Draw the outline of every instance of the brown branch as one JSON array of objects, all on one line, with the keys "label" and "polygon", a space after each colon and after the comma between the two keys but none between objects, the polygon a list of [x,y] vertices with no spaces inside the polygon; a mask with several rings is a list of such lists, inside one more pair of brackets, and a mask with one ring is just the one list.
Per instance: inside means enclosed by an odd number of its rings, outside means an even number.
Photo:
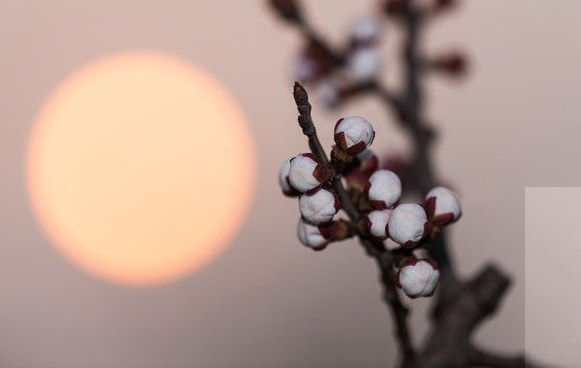
[{"label": "brown branch", "polygon": [[[395,331],[401,355],[399,366],[407,368],[458,368],[479,367],[502,368],[540,368],[521,356],[504,356],[483,351],[474,347],[471,340],[474,330],[497,310],[510,284],[510,280],[493,265],[487,266],[470,281],[461,281],[454,271],[452,259],[448,251],[446,234],[444,233],[427,247],[431,255],[438,264],[441,274],[440,285],[432,313],[433,321],[431,330],[423,346],[419,349],[414,348],[407,321],[408,310],[401,302],[395,284],[394,261],[398,255],[386,251],[383,243],[358,234],[359,241],[367,253],[374,258],[380,270],[384,299],[390,310],[395,324]],[[420,51],[421,34],[426,13],[416,7],[414,0],[401,0],[400,27],[405,34],[400,53],[404,71],[404,88],[396,93],[377,80],[351,86],[344,92],[343,103],[350,98],[366,94],[376,95],[397,119],[401,127],[408,132],[413,146],[413,174],[420,191],[426,191],[439,183],[431,159],[431,150],[435,134],[425,120],[423,104],[424,100],[423,75],[427,72]],[[327,166],[332,166],[317,136],[311,115],[311,108],[306,91],[296,82],[294,89],[294,95],[299,113],[299,123],[308,139],[311,151]],[[317,44],[334,62],[335,67],[341,67],[345,60],[345,54],[329,45],[301,16],[291,23],[298,28],[306,39]],[[337,169],[330,184],[341,201],[342,208],[354,224],[362,215],[350,198],[341,181],[341,172]]]},{"label": "brown branch", "polygon": [[[409,366],[413,360],[415,354],[407,320],[408,311],[401,301],[396,288],[395,275],[393,270],[394,256],[386,250],[383,242],[371,239],[358,233],[360,243],[368,255],[375,259],[381,274],[381,281],[384,291],[384,298],[390,309],[394,318],[396,333],[402,354],[402,366]],[[297,82],[295,82],[293,94],[299,115],[298,120],[303,132],[309,138],[309,145],[313,154],[319,158],[326,166],[330,165],[327,155],[318,138],[311,114],[311,108],[306,90]],[[340,174],[336,172],[332,180],[333,189],[340,199],[342,208],[353,222],[357,222],[362,215],[352,201],[342,183]]]}]

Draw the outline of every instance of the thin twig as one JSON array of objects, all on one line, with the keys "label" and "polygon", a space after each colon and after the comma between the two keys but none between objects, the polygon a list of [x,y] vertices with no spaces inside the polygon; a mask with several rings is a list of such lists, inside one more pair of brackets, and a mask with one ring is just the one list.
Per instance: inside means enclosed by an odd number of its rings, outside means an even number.
[{"label": "thin twig", "polygon": [[[368,238],[358,233],[360,243],[368,255],[374,258],[380,270],[385,300],[394,316],[396,333],[402,353],[402,366],[408,366],[415,355],[410,332],[407,322],[408,311],[401,301],[396,289],[395,274],[393,270],[394,256],[386,250],[383,242]],[[327,155],[318,138],[311,114],[311,106],[308,100],[308,95],[306,91],[299,83],[295,82],[293,94],[299,115],[299,122],[304,134],[309,138],[309,145],[314,155],[326,165],[330,165]],[[342,183],[340,174],[336,173],[332,181],[333,189],[340,198],[342,208],[353,222],[356,222],[363,216],[352,201]]]}]

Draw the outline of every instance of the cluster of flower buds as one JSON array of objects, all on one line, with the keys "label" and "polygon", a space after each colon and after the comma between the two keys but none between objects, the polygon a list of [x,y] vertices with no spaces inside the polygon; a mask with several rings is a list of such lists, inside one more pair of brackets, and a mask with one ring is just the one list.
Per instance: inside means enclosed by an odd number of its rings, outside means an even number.
[{"label": "cluster of flower buds", "polygon": [[336,107],[352,90],[375,79],[381,71],[382,64],[381,55],[378,49],[382,25],[377,17],[364,17],[357,20],[352,26],[349,33],[349,45],[343,52],[334,53],[316,39],[308,39],[295,61],[293,67],[294,79],[302,83],[312,83],[317,85],[317,92],[323,103],[330,108]]},{"label": "cluster of flower buds", "polygon": [[358,84],[368,82],[372,80],[377,76],[381,69],[382,63],[378,47],[379,40],[381,32],[381,25],[378,19],[370,17],[365,17],[356,21],[351,31],[351,46],[347,61],[347,75],[353,83]]},{"label": "cluster of flower buds", "polygon": [[[445,187],[436,187],[429,191],[421,204],[400,202],[402,194],[402,184],[397,174],[390,170],[380,169],[377,157],[368,147],[373,143],[375,133],[372,125],[361,117],[345,117],[336,122],[334,133],[334,145],[329,166],[310,153],[300,154],[284,162],[279,173],[279,183],[284,194],[288,196],[299,196],[300,218],[297,231],[300,242],[311,249],[322,250],[330,243],[350,237],[356,233],[360,236],[383,241],[388,251],[397,252],[401,249],[406,257],[416,249],[424,246],[429,247],[429,240],[439,235],[443,228],[459,219],[461,215],[461,207],[457,196]],[[398,285],[409,297],[429,296],[434,292],[439,276],[436,264],[430,260],[420,260],[408,257],[399,266]],[[342,206],[332,183],[339,175],[347,186],[349,199],[362,215],[356,224],[334,218]]]}]

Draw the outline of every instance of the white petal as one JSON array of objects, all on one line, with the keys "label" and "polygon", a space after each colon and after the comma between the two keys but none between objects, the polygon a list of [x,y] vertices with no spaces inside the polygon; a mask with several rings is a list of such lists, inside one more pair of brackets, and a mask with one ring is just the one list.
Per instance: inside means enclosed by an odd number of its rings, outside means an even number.
[{"label": "white petal", "polygon": [[403,267],[400,272],[399,279],[400,284],[405,293],[410,297],[427,296],[431,295],[437,284],[439,277],[439,271],[435,269],[430,263],[424,260],[420,260],[413,265],[408,265]]},{"label": "white petal", "polygon": [[394,173],[388,170],[378,170],[369,178],[370,186],[368,195],[370,200],[377,201],[383,201],[386,207],[389,207],[393,205],[400,199],[402,191],[402,186],[399,177]]},{"label": "white petal", "polygon": [[385,210],[381,211],[372,211],[367,215],[371,223],[370,233],[374,236],[381,238],[387,237],[386,230],[386,225],[388,222],[390,215],[392,211],[390,210]]},{"label": "white petal", "polygon": [[340,121],[335,130],[335,134],[344,133],[347,149],[361,142],[364,142],[367,147],[372,143],[374,136],[373,126],[363,118],[356,116],[344,118]]},{"label": "white petal", "polygon": [[306,82],[310,81],[315,77],[316,71],[316,63],[312,59],[302,56],[300,56],[296,61],[294,65],[294,73],[293,71],[294,78],[300,82]]},{"label": "white petal", "polygon": [[340,88],[338,82],[331,78],[329,78],[322,81],[317,88],[317,92],[323,103],[328,107],[333,107],[337,105],[339,101],[339,96]]},{"label": "white petal", "polygon": [[374,17],[362,17],[357,20],[354,24],[352,28],[351,33],[354,39],[358,41],[364,41],[373,40],[378,38],[380,33],[380,23],[378,19]]},{"label": "white petal", "polygon": [[349,58],[347,68],[350,78],[359,83],[366,82],[374,78],[379,72],[381,68],[381,58],[378,50],[374,47],[364,47],[355,50]]},{"label": "white petal", "polygon": [[280,169],[279,174],[279,184],[281,188],[284,192],[290,192],[292,189],[287,179],[290,172],[290,159],[286,159],[283,163]]},{"label": "white petal", "polygon": [[297,230],[297,234],[300,241],[303,245],[310,247],[317,247],[324,244],[328,241],[322,236],[318,227],[308,223],[301,219],[299,219]]},{"label": "white petal", "polygon": [[427,218],[425,211],[419,204],[399,204],[393,211],[390,216],[389,223],[389,235],[394,241],[402,245],[409,241],[414,242],[421,240],[424,234],[424,228]]},{"label": "white petal", "polygon": [[321,189],[314,194],[310,195],[305,194],[301,196],[299,200],[299,208],[302,216],[308,221],[314,224],[318,224],[330,221],[337,212],[335,205],[335,196],[329,190]]},{"label": "white petal", "polygon": [[319,181],[314,177],[313,173],[318,164],[315,160],[303,155],[298,155],[290,161],[289,179],[291,186],[301,192],[305,192],[315,188],[320,185]]}]

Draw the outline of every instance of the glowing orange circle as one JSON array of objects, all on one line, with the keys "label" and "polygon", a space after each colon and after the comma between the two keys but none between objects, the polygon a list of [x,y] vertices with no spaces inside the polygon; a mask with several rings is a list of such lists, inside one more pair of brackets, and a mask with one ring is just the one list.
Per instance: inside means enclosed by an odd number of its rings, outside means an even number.
[{"label": "glowing orange circle", "polygon": [[75,264],[94,275],[119,283],[131,285],[153,285],[171,281],[195,270],[211,261],[235,234],[247,210],[252,193],[255,165],[252,144],[244,117],[230,95],[209,74],[180,59],[160,53],[135,52],[118,54],[93,61],[67,77],[49,97],[39,113],[30,136],[26,158],[26,181],[32,207],[44,231],[60,251]]}]

